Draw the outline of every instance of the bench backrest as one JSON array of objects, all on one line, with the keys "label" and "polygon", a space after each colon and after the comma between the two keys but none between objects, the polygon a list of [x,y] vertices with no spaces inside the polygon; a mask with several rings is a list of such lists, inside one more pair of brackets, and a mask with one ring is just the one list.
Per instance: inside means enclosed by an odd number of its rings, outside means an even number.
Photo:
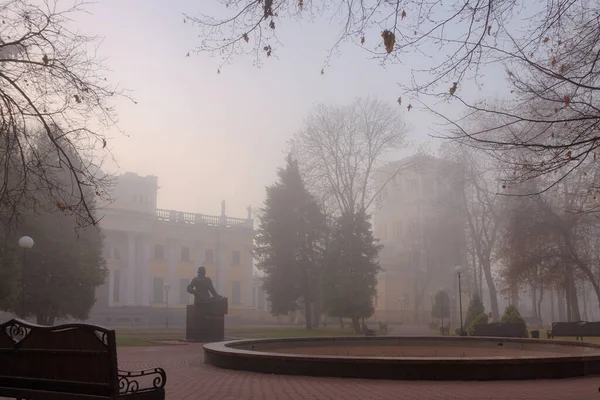
[{"label": "bench backrest", "polygon": [[488,324],[476,324],[474,327],[473,336],[494,337],[527,337],[527,328],[525,324],[521,323],[490,323]]},{"label": "bench backrest", "polygon": [[600,336],[600,322],[576,321],[578,322],[554,322],[552,325],[552,334],[556,336]]},{"label": "bench backrest", "polygon": [[118,392],[117,364],[115,332],[102,327],[85,324],[70,324],[48,327],[31,324],[21,320],[13,319],[0,325],[0,387],[22,387],[32,389],[60,391],[108,396]]}]

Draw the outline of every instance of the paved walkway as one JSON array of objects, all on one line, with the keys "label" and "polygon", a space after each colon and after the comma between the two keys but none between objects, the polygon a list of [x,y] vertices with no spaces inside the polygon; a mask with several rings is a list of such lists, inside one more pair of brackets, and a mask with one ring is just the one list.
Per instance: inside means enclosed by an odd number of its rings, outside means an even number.
[{"label": "paved walkway", "polygon": [[119,363],[122,369],[141,369],[159,366],[165,368],[167,375],[167,400],[199,399],[230,400],[275,400],[279,399],[292,400],[300,399],[323,400],[389,400],[393,399],[406,400],[451,400],[455,399],[470,400],[599,400],[600,378],[591,378],[545,381],[475,382],[414,382],[305,377],[270,375],[219,369],[203,363],[203,352],[200,344],[186,344],[182,345],[153,347],[132,347],[119,349]]}]

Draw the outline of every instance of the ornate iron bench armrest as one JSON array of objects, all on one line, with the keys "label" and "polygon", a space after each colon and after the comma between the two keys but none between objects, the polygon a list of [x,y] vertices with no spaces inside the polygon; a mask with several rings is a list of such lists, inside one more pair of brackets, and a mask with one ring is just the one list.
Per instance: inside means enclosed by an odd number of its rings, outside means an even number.
[{"label": "ornate iron bench armrest", "polygon": [[[166,372],[161,368],[157,367],[157,368],[139,371],[126,371],[118,370],[118,377],[119,395],[128,394],[163,389],[166,383]],[[140,378],[142,378],[142,382],[140,382]]]}]

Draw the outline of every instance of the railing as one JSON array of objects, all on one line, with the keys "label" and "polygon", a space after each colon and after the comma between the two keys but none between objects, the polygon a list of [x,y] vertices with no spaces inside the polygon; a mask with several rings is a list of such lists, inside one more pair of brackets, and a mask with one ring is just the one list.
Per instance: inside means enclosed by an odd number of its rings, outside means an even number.
[{"label": "railing", "polygon": [[168,222],[190,224],[199,224],[211,226],[225,226],[248,227],[252,228],[252,220],[222,216],[214,216],[182,212],[171,210],[157,209],[156,213],[158,220]]}]

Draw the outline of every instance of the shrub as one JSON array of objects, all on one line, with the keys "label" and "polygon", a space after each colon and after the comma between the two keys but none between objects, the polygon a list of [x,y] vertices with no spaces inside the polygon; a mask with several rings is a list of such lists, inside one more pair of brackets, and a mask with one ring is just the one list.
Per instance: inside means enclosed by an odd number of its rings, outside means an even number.
[{"label": "shrub", "polygon": [[465,321],[465,326],[469,327],[476,318],[485,312],[484,307],[479,294],[475,293],[472,297],[469,304],[467,313]]},{"label": "shrub", "polygon": [[530,337],[524,320],[515,306],[510,305],[506,308],[504,313],[501,318],[502,323],[510,324],[521,323],[525,325],[524,330],[524,337]]},{"label": "shrub", "polygon": [[441,290],[436,294],[432,310],[432,317],[438,319],[449,318],[450,314],[450,300],[447,292]]},{"label": "shrub", "polygon": [[475,326],[479,324],[487,324],[489,320],[487,314],[483,313],[481,313],[481,314],[474,318],[470,325],[468,327],[467,331],[469,336],[471,336],[474,334]]},{"label": "shrub", "polygon": [[509,305],[505,310],[500,322],[505,323],[521,323],[525,324],[524,320],[515,306],[511,305]]}]

